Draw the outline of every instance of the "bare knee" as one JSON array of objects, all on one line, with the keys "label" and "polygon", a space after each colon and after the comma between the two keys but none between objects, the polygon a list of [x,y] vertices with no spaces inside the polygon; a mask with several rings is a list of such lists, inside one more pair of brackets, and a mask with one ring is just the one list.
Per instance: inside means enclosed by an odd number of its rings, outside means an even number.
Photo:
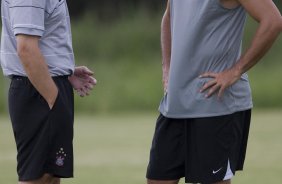
[{"label": "bare knee", "polygon": [[53,179],[51,183],[52,184],[60,184],[60,178],[53,177]]},{"label": "bare knee", "polygon": [[41,178],[33,181],[20,181],[19,184],[60,184],[60,179],[53,176],[49,174],[44,174]]},{"label": "bare knee", "polygon": [[154,180],[149,180],[148,178],[147,183],[148,184],[178,184],[179,182],[179,180],[169,181]]},{"label": "bare knee", "polygon": [[227,181],[223,181],[215,183],[213,184],[231,184],[231,180],[225,180]]},{"label": "bare knee", "polygon": [[54,176],[49,174],[45,174],[42,179],[42,184],[60,184],[60,178],[54,177]]}]

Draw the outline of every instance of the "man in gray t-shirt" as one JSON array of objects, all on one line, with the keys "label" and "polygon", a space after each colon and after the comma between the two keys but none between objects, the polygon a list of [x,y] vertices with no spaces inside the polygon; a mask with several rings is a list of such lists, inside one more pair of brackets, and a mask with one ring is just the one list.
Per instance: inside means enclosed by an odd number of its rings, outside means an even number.
[{"label": "man in gray t-shirt", "polygon": [[60,178],[67,178],[73,176],[73,150],[72,146],[73,136],[73,119],[74,114],[73,109],[73,88],[82,96],[86,96],[96,83],[96,79],[92,77],[93,73],[86,67],[75,67],[69,14],[67,6],[66,0],[3,0],[1,3],[2,25],[1,50],[1,65],[4,75],[11,79],[11,83],[9,91],[9,110],[18,151],[17,159],[18,163],[17,169],[19,177],[19,183],[23,184],[27,183],[31,184],[48,183],[60,183]]},{"label": "man in gray t-shirt", "polygon": [[[208,0],[204,1],[196,0],[168,0],[168,7],[163,18],[162,27],[163,79],[165,94],[159,108],[161,114],[157,121],[147,174],[148,184],[173,184],[178,183],[179,179],[185,177],[187,183],[213,183],[228,184],[237,170],[242,170],[244,161],[248,137],[252,104],[251,90],[246,72],[254,66],[267,52],[282,30],[282,22],[280,13],[271,0]],[[247,13],[260,23],[250,46],[245,53],[241,55],[241,49],[244,27]]]}]

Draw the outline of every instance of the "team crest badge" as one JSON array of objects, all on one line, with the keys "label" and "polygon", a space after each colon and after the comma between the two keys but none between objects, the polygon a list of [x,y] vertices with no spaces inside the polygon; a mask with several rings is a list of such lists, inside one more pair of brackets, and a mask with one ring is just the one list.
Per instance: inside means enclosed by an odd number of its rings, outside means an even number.
[{"label": "team crest badge", "polygon": [[60,149],[56,154],[56,162],[55,163],[56,165],[61,167],[64,166],[64,161],[67,155],[64,151],[63,147],[62,149],[61,147]]}]

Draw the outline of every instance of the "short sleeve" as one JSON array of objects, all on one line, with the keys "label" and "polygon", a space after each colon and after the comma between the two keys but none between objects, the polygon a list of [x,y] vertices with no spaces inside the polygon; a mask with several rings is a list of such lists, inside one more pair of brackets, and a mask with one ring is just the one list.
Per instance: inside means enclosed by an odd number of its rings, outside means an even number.
[{"label": "short sleeve", "polygon": [[45,10],[46,0],[12,0],[9,2],[11,2],[9,7],[11,24],[13,31],[14,35],[22,34],[38,36],[42,37],[44,33],[45,29],[44,23],[45,21],[45,12],[47,13]]}]

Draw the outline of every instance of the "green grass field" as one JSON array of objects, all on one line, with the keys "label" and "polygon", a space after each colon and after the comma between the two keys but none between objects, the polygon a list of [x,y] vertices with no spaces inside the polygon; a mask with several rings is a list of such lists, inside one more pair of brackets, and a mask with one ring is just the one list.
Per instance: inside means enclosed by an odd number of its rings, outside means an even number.
[{"label": "green grass field", "polygon": [[[62,184],[144,184],[145,180],[144,175],[145,175],[151,141],[156,119],[157,113],[155,114],[133,114],[135,115],[120,114],[115,116],[105,115],[90,116],[88,115],[80,115],[76,117],[75,134],[75,178],[64,180]],[[238,184],[282,184],[282,110],[276,110],[274,111],[256,111],[253,116],[251,132],[249,142],[249,147],[244,172],[238,173],[233,183]],[[0,184],[12,184],[17,182],[16,171],[16,151],[10,123],[8,118],[1,116],[0,121]]]}]

